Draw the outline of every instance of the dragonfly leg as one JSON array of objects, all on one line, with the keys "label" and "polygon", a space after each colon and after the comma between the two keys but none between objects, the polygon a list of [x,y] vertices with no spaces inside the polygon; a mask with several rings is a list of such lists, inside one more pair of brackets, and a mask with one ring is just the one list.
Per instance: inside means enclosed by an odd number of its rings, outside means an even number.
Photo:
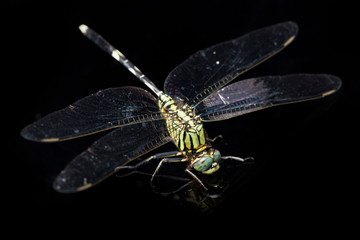
[{"label": "dragonfly leg", "polygon": [[208,139],[206,140],[210,142],[213,143],[219,139],[221,142],[223,140],[223,136],[221,135],[219,135],[211,139],[210,138],[206,138]]},{"label": "dragonfly leg", "polygon": [[208,189],[198,177],[192,172],[188,169],[184,170],[195,179],[207,192],[208,190]]},{"label": "dragonfly leg", "polygon": [[226,160],[230,159],[233,160],[243,162],[250,160],[254,160],[254,158],[252,157],[243,158],[232,156],[222,156],[221,159]]},{"label": "dragonfly leg", "polygon": [[[152,183],[155,176],[157,174],[163,163],[172,163],[185,162],[189,160],[185,158],[163,158],[165,159],[161,160],[153,174],[151,180],[151,186],[153,186]],[[184,170],[194,179],[207,191],[208,189],[198,177],[188,169]]]},{"label": "dragonfly leg", "polygon": [[151,180],[151,186],[153,181],[153,180],[156,174],[157,174],[163,163],[175,163],[184,162],[188,160],[185,158],[165,158],[163,159],[162,159],[159,163],[157,167],[152,175]]},{"label": "dragonfly leg", "polygon": [[182,155],[182,153],[177,151],[168,151],[170,152],[159,153],[149,157],[146,159],[140,162],[135,165],[131,165],[121,166],[115,168],[115,171],[117,171],[121,169],[126,169],[135,170],[144,165],[150,162],[151,160],[156,159],[167,157],[171,157],[178,156]]}]

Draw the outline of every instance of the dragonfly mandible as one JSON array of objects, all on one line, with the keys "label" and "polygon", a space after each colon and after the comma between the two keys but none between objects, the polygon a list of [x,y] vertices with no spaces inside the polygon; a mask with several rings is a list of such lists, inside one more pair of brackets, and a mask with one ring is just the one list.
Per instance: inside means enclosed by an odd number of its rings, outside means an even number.
[{"label": "dragonfly mandible", "polygon": [[[251,32],[235,39],[217,44],[195,53],[170,72],[164,83],[164,91],[159,90],[137,67],[100,35],[85,25],[79,25],[80,31],[92,41],[124,66],[151,90],[156,96],[141,88],[133,87],[120,87],[101,90],[74,103],[65,108],[50,114],[27,126],[21,131],[21,135],[28,140],[44,142],[54,142],[67,140],[111,129],[115,129],[94,143],[70,162],[54,181],[54,189],[60,192],[76,192],[92,187],[122,168],[135,169],[153,159],[161,160],[152,175],[151,182],[164,162],[188,162],[188,167],[184,170],[206,189],[196,173],[211,174],[219,170],[219,160],[230,159],[241,161],[252,159],[229,156],[222,156],[219,151],[213,148],[203,126],[205,122],[224,120],[273,106],[321,98],[336,92],[341,87],[341,80],[336,76],[325,74],[298,74],[260,77],[242,80],[228,85],[235,78],[279,52],[291,43],[297,35],[298,28],[295,22],[284,22]],[[169,142],[173,142],[178,147],[176,151],[155,154],[135,165],[130,165],[129,162]]]}]

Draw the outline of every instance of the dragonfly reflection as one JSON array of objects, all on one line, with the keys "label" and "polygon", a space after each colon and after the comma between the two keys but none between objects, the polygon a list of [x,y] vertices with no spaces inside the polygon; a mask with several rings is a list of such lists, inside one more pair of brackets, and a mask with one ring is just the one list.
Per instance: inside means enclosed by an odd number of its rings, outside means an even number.
[{"label": "dragonfly reflection", "polygon": [[[223,120],[274,106],[325,97],[337,91],[341,85],[341,80],[335,76],[324,74],[299,74],[261,77],[248,79],[229,84],[235,78],[279,52],[293,41],[298,31],[297,25],[292,22],[284,22],[251,32],[235,39],[217,44],[194,54],[170,72],[164,83],[164,91],[159,90],[144,74],[121,53],[97,33],[85,25],[79,27],[82,33],[123,65],[152,91],[156,96],[141,88],[133,87],[108,88],[79,100],[68,107],[48,115],[24,128],[21,133],[24,138],[34,141],[53,142],[68,140],[110,129],[115,129],[98,140],[69,163],[54,181],[54,189],[61,192],[77,192],[88,188],[100,182],[120,169],[135,170],[154,159],[161,160],[152,175],[151,182],[165,162],[181,162],[188,163],[185,172],[203,188],[208,189],[198,176],[198,173],[211,174],[220,169],[219,161],[229,159],[242,162],[251,159],[232,156],[223,156],[212,145],[213,140],[208,137],[203,126],[204,122]],[[173,142],[178,147],[176,151],[155,154],[135,165],[128,164],[143,155],[169,142]]]}]

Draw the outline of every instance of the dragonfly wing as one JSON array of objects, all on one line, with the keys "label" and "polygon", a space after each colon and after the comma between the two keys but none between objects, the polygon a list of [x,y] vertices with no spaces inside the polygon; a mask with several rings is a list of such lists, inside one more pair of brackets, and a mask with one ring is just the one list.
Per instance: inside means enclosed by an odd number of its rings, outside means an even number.
[{"label": "dragonfly wing", "polygon": [[63,109],[50,114],[24,128],[21,133],[24,138],[35,141],[49,142],[66,140],[78,137],[121,126],[163,118],[158,108],[156,98],[144,89],[133,87],[123,87],[121,88],[110,88],[105,90],[101,90],[74,103]]},{"label": "dragonfly wing", "polygon": [[341,80],[337,77],[331,75],[321,74],[291,74],[293,75],[275,76],[269,76],[249,79],[240,81],[227,86],[205,99],[197,108],[199,114],[204,121],[215,121],[227,119],[266,108],[273,106],[297,102],[310,100],[327,96],[337,91],[341,86]]},{"label": "dragonfly wing", "polygon": [[171,71],[166,80],[164,86],[164,91],[178,101],[187,103],[191,106],[194,107],[207,97],[223,87],[236,77],[272,56],[288,45],[295,37],[297,33],[297,25],[292,22],[285,22],[257,30],[242,36],[236,39],[218,44],[197,52]]},{"label": "dragonfly wing", "polygon": [[113,131],[101,138],[70,162],[54,181],[54,189],[61,192],[77,192],[93,186],[114,173],[117,167],[125,165],[134,159],[170,141],[171,137],[169,136],[166,128],[166,124],[164,120],[159,120],[124,126]]}]

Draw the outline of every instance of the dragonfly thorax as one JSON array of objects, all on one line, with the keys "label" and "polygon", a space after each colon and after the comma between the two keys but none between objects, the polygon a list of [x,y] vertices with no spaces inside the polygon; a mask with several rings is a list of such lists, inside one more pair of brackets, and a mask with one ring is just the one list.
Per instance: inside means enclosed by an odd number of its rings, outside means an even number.
[{"label": "dragonfly thorax", "polygon": [[173,140],[178,147],[180,151],[185,151],[190,154],[205,145],[205,134],[200,116],[195,114],[195,112],[189,105],[185,104],[183,106],[179,107],[171,97],[164,93],[159,96],[158,105],[162,112],[166,114],[167,118],[166,117],[167,129]]}]

